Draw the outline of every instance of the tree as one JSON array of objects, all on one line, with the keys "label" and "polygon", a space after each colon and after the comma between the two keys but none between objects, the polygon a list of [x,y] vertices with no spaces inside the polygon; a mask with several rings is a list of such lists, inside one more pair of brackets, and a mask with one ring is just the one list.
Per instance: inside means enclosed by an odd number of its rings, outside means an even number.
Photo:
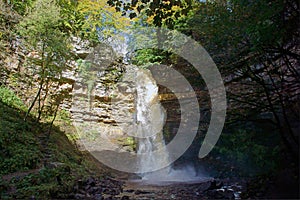
[{"label": "tree", "polygon": [[31,51],[27,57],[34,70],[37,71],[39,86],[38,90],[29,108],[25,117],[25,121],[37,101],[38,103],[38,119],[39,121],[44,107],[45,101],[49,91],[49,82],[55,79],[59,80],[62,72],[66,67],[67,58],[70,50],[70,46],[67,34],[61,31],[61,22],[63,19],[61,15],[61,10],[56,1],[54,0],[39,0],[34,3],[33,7],[29,12],[27,16],[23,18],[18,27],[18,32],[23,38],[28,51]]},{"label": "tree", "polygon": [[32,6],[32,5],[35,0],[3,0],[2,4],[3,3],[4,3],[8,6],[9,6],[11,10],[13,10],[22,16],[25,14],[27,9]]},{"label": "tree", "polygon": [[115,7],[116,11],[122,12],[122,15],[128,15],[131,19],[141,15],[141,14],[145,14],[149,17],[149,22],[152,22],[155,26],[160,27],[164,25],[169,28],[173,28],[175,20],[182,16],[187,15],[192,8],[194,3],[194,0],[162,0],[164,1],[158,0],[149,1],[143,0],[140,1],[136,0],[132,0],[131,2],[119,0],[108,0],[108,5]]},{"label": "tree", "polygon": [[298,133],[299,128],[296,124],[299,118],[299,94],[300,86],[299,82],[300,78],[298,69],[300,56],[299,51],[299,30],[297,27],[297,20],[299,17],[299,3],[291,0],[285,1],[280,0],[274,1],[265,0],[261,1],[247,1],[239,0],[237,1],[212,1],[205,3],[200,3],[197,11],[188,21],[188,25],[184,32],[191,35],[195,39],[201,43],[210,53],[219,67],[222,73],[226,78],[227,90],[231,108],[229,118],[230,122],[255,119],[262,113],[272,113],[283,142],[287,148],[297,157],[299,148]]},{"label": "tree", "polygon": [[[126,17],[122,16],[121,13],[117,12],[111,7],[107,4],[106,0],[98,0],[94,1],[90,0],[83,0],[77,2],[76,12],[80,19],[80,33],[80,37],[87,39],[93,43],[98,43],[110,37],[120,31],[125,30],[129,25],[130,27],[131,20]],[[71,28],[75,26],[70,24]]]}]

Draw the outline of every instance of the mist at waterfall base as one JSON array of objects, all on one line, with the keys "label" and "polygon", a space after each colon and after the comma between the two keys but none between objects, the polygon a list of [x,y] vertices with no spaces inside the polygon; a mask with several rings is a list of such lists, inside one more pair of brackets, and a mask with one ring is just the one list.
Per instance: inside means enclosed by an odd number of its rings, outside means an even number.
[{"label": "mist at waterfall base", "polygon": [[140,182],[145,184],[158,185],[164,185],[180,183],[197,183],[206,181],[211,178],[201,173],[197,172],[194,166],[190,165],[186,165],[179,168],[175,169],[171,166],[157,171],[140,174],[141,178],[140,180],[135,180],[135,182]]},{"label": "mist at waterfall base", "polygon": [[[158,96],[158,88],[156,82],[152,76],[151,72],[148,70],[140,70],[136,75],[136,128],[135,130],[138,135],[137,150],[137,154],[141,156],[138,165],[142,173],[137,174],[142,178],[134,181],[139,181],[146,184],[153,184],[160,185],[176,183],[200,182],[208,179],[208,176],[206,176],[193,166],[188,164],[181,166],[172,167],[172,163],[169,158],[169,153],[167,150],[162,131],[165,123],[165,118],[166,114],[164,109],[160,103]],[[159,153],[154,153],[155,151]]]}]

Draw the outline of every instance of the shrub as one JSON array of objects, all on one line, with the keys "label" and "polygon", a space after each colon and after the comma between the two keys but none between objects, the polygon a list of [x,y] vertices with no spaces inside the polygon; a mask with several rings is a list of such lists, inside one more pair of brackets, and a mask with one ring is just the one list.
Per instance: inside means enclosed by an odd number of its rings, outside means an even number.
[{"label": "shrub", "polygon": [[9,106],[14,107],[25,111],[26,107],[21,99],[11,90],[5,87],[1,86],[0,87],[0,99],[1,101]]}]

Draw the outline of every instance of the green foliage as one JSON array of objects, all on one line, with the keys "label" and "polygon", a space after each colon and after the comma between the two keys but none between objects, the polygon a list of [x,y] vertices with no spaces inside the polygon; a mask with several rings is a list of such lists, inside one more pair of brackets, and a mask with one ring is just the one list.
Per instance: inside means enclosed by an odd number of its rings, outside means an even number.
[{"label": "green foliage", "polygon": [[141,49],[143,50],[138,50],[135,54],[135,55],[132,60],[133,64],[147,68],[153,64],[159,64],[163,62],[167,58],[164,52],[161,51],[156,49]]},{"label": "green foliage", "polygon": [[[63,32],[61,25],[62,17],[60,7],[55,0],[37,0],[34,4],[32,9],[29,11],[27,16],[22,19],[18,26],[18,32],[23,38],[28,50],[33,51],[27,56],[33,70],[38,72],[39,78],[39,88],[34,99],[29,108],[25,117],[25,121],[37,101],[39,103],[38,110],[38,120],[40,120],[42,115],[48,91],[43,92],[43,88],[46,84],[46,89],[52,83],[60,80],[62,71],[67,68],[66,62],[70,57],[70,47],[71,47],[68,33]],[[55,105],[60,104],[61,99],[55,102]]]},{"label": "green foliage", "polygon": [[91,97],[91,93],[95,83],[96,77],[96,75],[94,71],[91,71],[92,64],[91,63],[81,59],[77,60],[77,61],[79,72],[80,77],[82,78],[84,83],[87,85],[88,96],[88,100],[90,103]]},{"label": "green foliage", "polygon": [[35,0],[4,0],[7,5],[8,5],[14,10],[21,15],[24,15],[26,12],[28,8],[30,8]]},{"label": "green foliage", "polygon": [[133,151],[136,149],[137,145],[135,139],[132,137],[127,137],[126,139],[125,146],[129,146]]},{"label": "green foliage", "polygon": [[117,138],[116,141],[113,141],[120,145],[128,151],[131,152],[135,152],[137,148],[137,142],[134,137],[119,137],[121,138]]},{"label": "green foliage", "polygon": [[[226,87],[229,100],[229,106],[227,118],[231,121],[252,118],[259,115],[263,112],[270,112],[279,117],[275,120],[283,136],[283,141],[291,141],[286,143],[287,148],[297,157],[299,147],[298,142],[294,135],[299,135],[288,125],[283,125],[287,127],[282,128],[283,122],[281,115],[286,116],[285,122],[292,120],[286,118],[300,117],[299,115],[287,106],[295,103],[294,97],[298,94],[281,88],[295,88],[294,92],[299,89],[299,74],[294,73],[297,66],[296,62],[299,58],[299,53],[293,50],[298,48],[299,30],[294,25],[295,21],[299,21],[299,6],[295,1],[269,0],[254,1],[240,0],[233,0],[231,1],[208,1],[199,3],[198,7],[194,13],[187,19],[185,25],[181,27],[181,31],[192,36],[196,40],[203,45],[210,54],[219,68],[223,77],[226,77],[227,87]],[[261,147],[256,145],[255,149],[262,152],[266,151]]]},{"label": "green foliage", "polygon": [[5,87],[1,86],[0,87],[0,101],[1,101],[7,105],[13,107],[23,110],[27,109],[26,108],[26,107],[21,99],[15,95],[13,91]]},{"label": "green foliage", "polygon": [[78,71],[79,75],[83,80],[86,83],[90,82],[88,81],[93,81],[94,77],[95,79],[93,72],[91,71],[92,65],[93,64],[88,61],[80,59],[79,58],[76,62],[78,66]]},{"label": "green foliage", "polygon": [[66,122],[70,125],[71,125],[71,115],[69,111],[63,109],[58,112],[58,116],[57,117],[63,121]]},{"label": "green foliage", "polygon": [[[24,121],[22,117],[25,113],[0,101],[0,177],[8,174],[12,177],[11,181],[3,180],[0,179],[0,199],[27,199],[33,196],[38,199],[61,198],[67,198],[64,194],[70,193],[74,184],[79,177],[87,176],[89,174],[88,170],[92,168],[93,163],[77,151],[73,145],[59,128],[54,127],[49,139],[49,143],[46,152],[43,147],[42,140],[38,137],[42,136],[48,124],[44,124],[38,123],[33,120]],[[54,168],[43,167],[42,160],[45,153],[50,154],[49,163],[54,162],[62,163]],[[62,111],[60,115],[61,120],[68,118],[68,113]],[[20,100],[16,98],[14,101],[10,100],[10,105],[18,105]],[[10,187],[16,188],[16,192],[9,193]],[[3,90],[7,93],[7,88]],[[17,173],[15,175],[9,173]]]},{"label": "green foliage", "polygon": [[[118,32],[126,29],[126,27],[130,25],[130,20],[114,10],[112,7],[108,6],[106,0],[99,0],[95,1],[89,0],[82,0],[78,2],[75,12],[78,20],[72,19],[72,22],[78,22],[74,25],[78,25],[78,30],[79,36],[90,41],[93,45],[98,43],[102,40],[106,39]],[[71,17],[74,18],[74,16]]]},{"label": "green foliage", "polygon": [[61,30],[61,21],[64,20],[61,13],[61,9],[54,0],[49,1],[47,0],[37,0],[29,12],[27,16],[22,19],[18,26],[18,33],[23,37],[28,48],[34,51],[37,55],[29,57],[33,64],[40,67],[40,75],[42,79],[49,77],[53,77],[58,76],[61,72],[66,67],[65,63],[69,56],[70,44],[68,38],[68,34]]},{"label": "green foliage", "polygon": [[195,1],[187,0],[171,0],[159,1],[161,0],[146,1],[142,0],[142,1],[135,0],[130,2],[119,0],[107,0],[109,5],[114,7],[118,11],[122,11],[122,15],[127,15],[131,18],[135,18],[141,14],[146,14],[151,22],[152,21],[155,26],[160,27],[165,25],[169,28],[174,28],[174,21],[181,16],[187,15],[192,8]]},{"label": "green foliage", "polygon": [[[257,50],[261,50],[264,48],[277,45],[282,41],[279,39],[283,37],[283,30],[280,28],[281,24],[280,13],[283,7],[282,0],[273,1],[265,0],[252,2],[240,0],[237,1],[230,1],[225,5],[216,1],[212,1],[205,3],[200,3],[197,9],[192,16],[190,16],[187,22],[188,26],[186,31],[190,33],[192,31],[197,40],[201,40],[201,43],[207,48],[216,51],[218,47],[223,51],[225,47],[234,49],[229,49],[226,51],[235,51],[235,48],[242,48],[238,51],[233,53],[240,53],[240,51],[245,49],[247,52],[251,47],[251,51]],[[243,46],[239,46],[243,40],[244,42]],[[236,54],[233,54],[232,60]]]},{"label": "green foliage", "polygon": [[[279,161],[278,157],[280,149],[277,142],[278,138],[276,139],[273,135],[269,133],[262,136],[262,133],[258,131],[256,132],[248,130],[243,130],[239,129],[230,133],[226,133],[222,134],[218,144],[215,148],[216,157],[221,157],[224,163],[226,163],[232,166],[240,171],[240,175],[247,174],[247,175],[266,174],[270,172],[274,172],[278,169],[279,165]],[[274,138],[271,144],[270,142],[270,136]]]},{"label": "green foliage", "polygon": [[[38,164],[40,160],[41,156],[41,152],[39,148],[38,142],[34,134],[30,131],[31,127],[31,124],[24,122],[21,118],[19,112],[0,101],[0,156],[0,173],[1,175],[14,172],[21,170],[26,170],[35,168]],[[16,102],[11,102],[12,105],[19,105],[19,99],[17,99]],[[19,118],[15,117],[19,115]]]},{"label": "green foliage", "polygon": [[[51,32],[57,30],[60,19],[60,8],[57,6],[55,1],[38,0],[34,5],[32,9],[30,10],[28,15],[25,17],[23,19],[20,23],[18,32],[19,31],[20,32],[22,36],[26,37],[27,41],[35,47],[37,47],[39,42],[41,41],[45,41],[46,42],[50,40],[47,37],[51,34],[56,35]],[[53,35],[50,39],[54,39]],[[47,43],[50,44],[50,42]]]},{"label": "green foliage", "polygon": [[[134,49],[136,52],[130,52],[130,61],[134,64],[146,68],[154,64],[167,64],[170,58],[172,49],[168,49],[168,51],[162,50],[163,45],[167,43],[167,42],[171,42],[172,38],[165,34],[163,30],[155,32],[152,28],[148,29],[144,27],[147,26],[147,22],[143,18],[138,22],[136,22],[132,31],[130,33],[132,34],[128,38],[128,45],[129,49]],[[146,43],[149,48],[144,48]],[[158,32],[160,32],[160,36],[157,36]]]},{"label": "green foliage", "polygon": [[[14,185],[17,191],[17,199],[24,199],[33,196],[36,198],[48,198],[52,196],[64,195],[64,193],[70,192],[72,180],[73,181],[74,177],[70,176],[69,170],[64,166],[55,168],[43,168],[36,173],[33,173],[26,176],[24,178],[18,179],[15,178],[11,180],[11,184],[15,184]],[[59,177],[62,181],[60,184],[60,188],[58,183],[57,178]]]},{"label": "green foliage", "polygon": [[18,27],[18,31],[20,35],[24,37],[29,49],[32,49],[38,53],[41,66],[45,68],[49,68],[51,72],[52,71],[61,70],[61,67],[65,65],[57,66],[57,65],[65,63],[66,56],[69,50],[69,44],[67,43],[68,39],[66,34],[60,30],[60,25],[62,18],[60,8],[54,0],[49,1],[47,0],[38,0],[34,5],[27,16],[23,18]]},{"label": "green foliage", "polygon": [[82,27],[85,20],[84,15],[83,15],[79,12],[78,11],[78,1],[68,0],[57,0],[57,2],[60,8],[60,18],[61,16],[60,23],[60,28],[62,31],[63,32],[67,34],[71,34],[77,36],[81,36]]}]

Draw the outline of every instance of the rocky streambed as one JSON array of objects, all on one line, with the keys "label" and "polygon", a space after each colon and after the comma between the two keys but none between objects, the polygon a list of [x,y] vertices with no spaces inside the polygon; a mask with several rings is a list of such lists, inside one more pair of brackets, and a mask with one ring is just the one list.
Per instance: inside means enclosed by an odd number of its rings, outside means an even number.
[{"label": "rocky streambed", "polygon": [[189,199],[240,199],[240,195],[243,189],[242,185],[238,183],[228,182],[228,180],[208,179],[200,182],[182,183],[170,183],[161,185],[149,184],[138,181],[127,181],[119,180],[107,177],[101,178],[95,178],[91,177],[85,180],[79,180],[74,187],[74,191],[69,196],[69,198],[76,199],[96,199],[100,200],[121,199],[121,200],[128,199],[144,200],[157,199],[161,200],[182,199],[182,200]]}]

